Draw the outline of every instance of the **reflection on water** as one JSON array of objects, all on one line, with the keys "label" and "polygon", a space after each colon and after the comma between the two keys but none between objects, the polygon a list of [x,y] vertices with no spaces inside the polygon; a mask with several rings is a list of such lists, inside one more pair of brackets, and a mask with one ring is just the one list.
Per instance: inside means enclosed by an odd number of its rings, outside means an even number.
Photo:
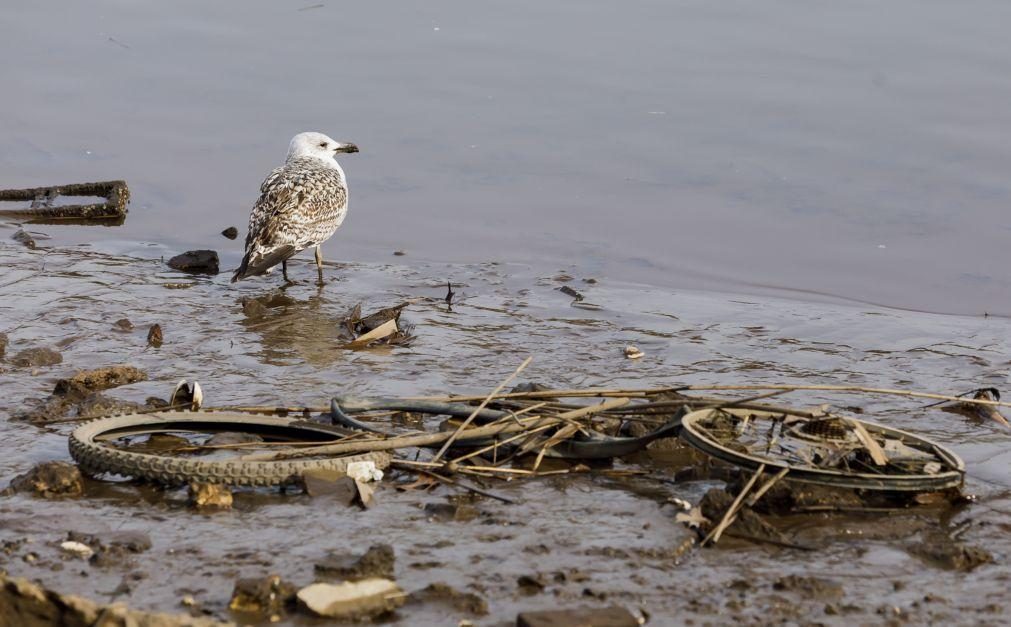
[{"label": "reflection on water", "polygon": [[521,259],[542,267],[574,263],[596,276],[676,287],[793,294],[802,299],[844,298],[931,311],[1011,315],[1011,211],[1011,118],[1004,103],[1011,101],[1011,4],[985,0],[954,3],[893,0],[885,11],[876,2],[698,1],[619,3],[602,1],[481,3],[441,0],[419,4],[329,3],[311,11],[273,0],[145,2],[15,2],[0,23],[0,54],[12,96],[0,104],[7,125],[0,141],[0,188],[124,178],[134,194],[125,229],[59,230],[60,243],[100,240],[151,241],[181,250],[218,247],[225,265],[236,265],[242,250],[217,236],[226,226],[243,226],[263,176],[280,163],[291,135],[310,128],[356,141],[363,151],[342,161],[352,187],[349,220],[323,253],[328,257],[379,263],[401,249],[412,259],[463,263]]}]

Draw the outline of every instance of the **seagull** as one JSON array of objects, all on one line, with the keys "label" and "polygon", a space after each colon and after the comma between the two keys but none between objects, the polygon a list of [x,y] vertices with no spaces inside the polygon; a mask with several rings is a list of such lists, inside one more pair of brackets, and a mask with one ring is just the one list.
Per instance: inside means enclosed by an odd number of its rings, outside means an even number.
[{"label": "seagull", "polygon": [[303,131],[291,139],[284,167],[275,168],[260,185],[261,194],[251,210],[243,260],[232,278],[232,282],[269,272],[280,262],[284,281],[289,282],[286,261],[306,248],[315,247],[315,257],[318,273],[318,285],[323,286],[322,255],[320,245],[334,234],[346,216],[348,204],[348,191],[344,172],[335,159],[336,153],[354,153],[359,151],[353,143],[335,141],[323,133]]}]

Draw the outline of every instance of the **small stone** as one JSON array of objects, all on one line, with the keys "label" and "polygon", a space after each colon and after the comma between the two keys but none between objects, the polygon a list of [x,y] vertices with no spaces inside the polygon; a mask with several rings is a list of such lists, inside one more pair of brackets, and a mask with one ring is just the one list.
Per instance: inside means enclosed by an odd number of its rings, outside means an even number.
[{"label": "small stone", "polygon": [[347,554],[330,553],[314,565],[315,572],[320,575],[351,581],[374,578],[394,579],[395,570],[395,556],[393,548],[387,544],[372,545],[361,557]]},{"label": "small stone", "polygon": [[193,482],[189,484],[189,498],[190,504],[198,508],[212,508],[227,509],[231,508],[233,501],[233,496],[230,488],[226,485]]},{"label": "small stone", "polygon": [[161,326],[158,324],[153,324],[150,328],[148,333],[147,340],[148,345],[157,348],[161,347],[163,343],[163,334]]},{"label": "small stone", "polygon": [[12,235],[12,239],[21,243],[30,249],[34,250],[36,247],[36,241],[31,235],[22,229],[20,229]]},{"label": "small stone", "polygon": [[229,609],[239,612],[266,614],[276,614],[294,604],[296,590],[294,586],[285,582],[277,575],[270,575],[263,578],[253,578],[239,579],[235,584],[229,604]]},{"label": "small stone", "polygon": [[354,479],[348,477],[339,471],[311,470],[302,474],[302,481],[305,492],[314,497],[326,497],[331,498],[344,505],[349,506],[353,504],[358,495],[357,487]]},{"label": "small stone", "polygon": [[406,601],[404,593],[394,582],[387,579],[373,578],[355,582],[347,582],[337,585],[322,583],[313,584],[302,589],[297,594],[297,598],[305,608],[315,615],[348,620],[363,620],[367,618],[375,618],[391,612]]},{"label": "small stone", "polygon": [[44,498],[69,497],[80,496],[83,492],[83,477],[77,466],[68,462],[55,461],[39,464],[26,473],[16,477],[11,481],[8,491],[15,492],[31,492]]},{"label": "small stone", "polygon": [[401,250],[396,250],[398,251],[394,251],[393,255],[396,256],[405,256],[406,254],[406,252]]},{"label": "small stone", "polygon": [[94,553],[93,549],[83,543],[72,541],[65,541],[60,544],[61,550],[69,554],[85,559],[90,558]]},{"label": "small stone", "polygon": [[7,345],[9,341],[8,337],[6,333],[0,333],[0,360],[4,357]]},{"label": "small stone", "polygon": [[488,614],[488,605],[486,601],[476,594],[459,591],[444,583],[433,583],[422,589],[411,592],[408,596],[408,604],[420,604],[441,603],[446,604],[458,611],[474,615],[483,616]]},{"label": "small stone", "polygon": [[52,349],[51,348],[36,348],[26,349],[14,355],[10,360],[14,365],[22,367],[41,367],[54,365],[62,363],[63,359],[61,354],[57,351]]},{"label": "small stone", "polygon": [[199,274],[218,274],[219,270],[219,259],[216,251],[210,250],[195,250],[186,252],[171,258],[167,263],[171,268],[185,272]]},{"label": "small stone", "polygon": [[134,326],[130,320],[126,318],[122,318],[114,322],[112,328],[117,331],[125,332],[129,332],[133,330]]},{"label": "small stone", "polygon": [[629,359],[638,359],[644,356],[644,352],[637,347],[633,345],[629,345],[625,347],[624,352],[625,357]]},{"label": "small stone", "polygon": [[220,234],[230,240],[235,240],[238,235],[238,230],[235,226],[230,226],[223,230]]}]

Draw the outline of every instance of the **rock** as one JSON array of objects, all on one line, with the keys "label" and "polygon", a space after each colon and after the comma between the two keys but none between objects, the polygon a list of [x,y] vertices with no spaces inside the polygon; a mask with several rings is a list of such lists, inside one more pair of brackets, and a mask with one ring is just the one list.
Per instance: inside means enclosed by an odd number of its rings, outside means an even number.
[{"label": "rock", "polygon": [[52,349],[51,348],[36,348],[26,349],[14,355],[10,360],[14,365],[22,367],[41,367],[54,365],[62,363],[63,359],[61,354],[57,351]]},{"label": "rock", "polygon": [[132,366],[126,365],[120,365],[82,371],[67,379],[58,380],[53,392],[54,395],[65,395],[76,392],[80,393],[103,390],[142,381],[146,381],[148,377],[144,372]]},{"label": "rock", "polygon": [[352,505],[358,496],[358,490],[355,480],[338,471],[313,470],[303,473],[302,478],[303,490],[312,497],[326,497],[331,498],[346,506]]},{"label": "rock", "polygon": [[156,323],[151,326],[148,333],[147,340],[148,345],[158,349],[163,343],[163,332],[161,326]]},{"label": "rock", "polygon": [[151,548],[152,544],[149,536],[145,533],[137,531],[125,531],[102,533],[93,533],[72,531],[67,534],[67,542],[83,544],[92,549],[94,553],[90,558],[91,565],[102,568],[113,567],[122,567],[132,563],[133,557]]},{"label": "rock", "polygon": [[71,541],[65,541],[60,544],[61,551],[85,559],[90,558],[94,553],[93,549],[87,545],[79,542]]},{"label": "rock", "polygon": [[26,473],[16,477],[11,481],[8,491],[13,492],[31,492],[44,498],[69,497],[77,497],[83,493],[83,477],[77,466],[67,462],[53,461],[39,464]]},{"label": "rock", "polygon": [[375,578],[393,579],[395,572],[395,556],[393,548],[387,544],[372,545],[361,557],[347,554],[330,553],[314,566],[316,574],[351,581]]},{"label": "rock", "polygon": [[233,501],[233,496],[231,490],[228,486],[216,484],[194,482],[189,484],[189,498],[190,504],[198,508],[214,508],[227,509],[231,508]]},{"label": "rock", "polygon": [[20,229],[12,235],[12,239],[21,243],[30,249],[36,249],[36,241],[31,235],[22,229]]},{"label": "rock", "polygon": [[518,615],[516,623],[517,627],[639,627],[640,624],[636,617],[623,608],[615,606],[600,608],[585,608],[543,611],[525,612]]},{"label": "rock", "polygon": [[220,234],[230,240],[236,239],[238,235],[238,230],[235,226],[230,226],[223,230]]},{"label": "rock", "polygon": [[[736,534],[781,542],[789,542],[783,534],[768,523],[759,515],[746,506],[742,506],[738,513],[736,520],[727,529],[725,533]],[[702,515],[716,525],[722,520],[725,513],[732,503],[735,497],[724,489],[712,488],[704,495],[699,504]]]},{"label": "rock", "polygon": [[994,558],[989,552],[982,548],[963,544],[951,539],[942,532],[926,533],[922,541],[909,547],[909,552],[919,557],[929,564],[945,569],[963,572],[968,572],[981,565],[993,562]]},{"label": "rock", "polygon": [[373,578],[355,582],[347,582],[336,585],[324,583],[316,583],[302,589],[297,593],[297,597],[302,606],[315,615],[348,620],[360,620],[378,617],[391,612],[405,602],[405,594],[394,582],[387,579]]},{"label": "rock", "polygon": [[296,588],[292,585],[283,581],[278,575],[272,575],[262,578],[255,578],[239,579],[236,583],[229,604],[229,609],[238,612],[245,612],[272,615],[276,615],[294,606],[296,592]]},{"label": "rock", "polygon": [[3,358],[5,354],[6,348],[9,342],[9,339],[6,333],[0,333],[0,359],[4,359]]},{"label": "rock", "polygon": [[522,575],[517,578],[517,585],[521,593],[525,595],[532,595],[537,594],[543,591],[547,584],[545,576],[540,574],[535,574],[531,575]]},{"label": "rock", "polygon": [[7,577],[0,572],[0,625],[16,625],[20,627],[50,627],[56,625],[76,626],[97,625],[108,627],[127,625],[138,627],[214,627],[225,625],[209,618],[180,615],[156,614],[130,610],[121,603],[103,606],[82,597],[60,594],[24,579]]},{"label": "rock", "polygon": [[216,251],[208,250],[195,250],[186,252],[171,258],[167,264],[174,269],[190,273],[209,274],[218,274],[219,270],[219,259]]},{"label": "rock", "polygon": [[125,332],[129,332],[133,331],[134,327],[133,323],[127,318],[122,318],[114,322],[112,328],[117,331]]},{"label": "rock", "polygon": [[457,611],[464,612],[471,615],[483,616],[488,614],[488,606],[486,601],[476,594],[459,591],[444,583],[433,583],[422,589],[410,593],[407,598],[408,604],[421,604],[440,603],[448,605]]},{"label": "rock", "polygon": [[[864,504],[859,495],[852,489],[843,488],[783,480],[774,484],[770,490],[755,504],[754,508],[757,512],[781,515],[786,514],[798,508],[813,507],[858,507]],[[731,491],[735,492],[743,486],[744,479],[740,479],[728,487]]]}]

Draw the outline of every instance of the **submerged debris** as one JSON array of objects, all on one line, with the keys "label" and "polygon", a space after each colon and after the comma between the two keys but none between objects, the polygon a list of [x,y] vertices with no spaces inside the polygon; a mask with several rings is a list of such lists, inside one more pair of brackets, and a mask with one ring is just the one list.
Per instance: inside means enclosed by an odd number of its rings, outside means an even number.
[{"label": "submerged debris", "polygon": [[29,233],[22,229],[20,229],[12,235],[12,239],[24,245],[28,248],[34,250],[36,247],[36,241]]},{"label": "submerged debris", "polygon": [[[1005,418],[995,406],[976,403],[957,402],[944,405],[942,409],[949,412],[959,414],[977,420],[991,420],[1005,427],[1011,427],[1011,423]],[[973,400],[1000,401],[1001,397],[999,389],[992,387],[978,389],[971,392]]]},{"label": "submerged debris", "polygon": [[174,256],[167,263],[171,268],[185,272],[196,274],[208,274],[215,275],[219,273],[219,259],[216,251],[210,250],[193,250]]}]

